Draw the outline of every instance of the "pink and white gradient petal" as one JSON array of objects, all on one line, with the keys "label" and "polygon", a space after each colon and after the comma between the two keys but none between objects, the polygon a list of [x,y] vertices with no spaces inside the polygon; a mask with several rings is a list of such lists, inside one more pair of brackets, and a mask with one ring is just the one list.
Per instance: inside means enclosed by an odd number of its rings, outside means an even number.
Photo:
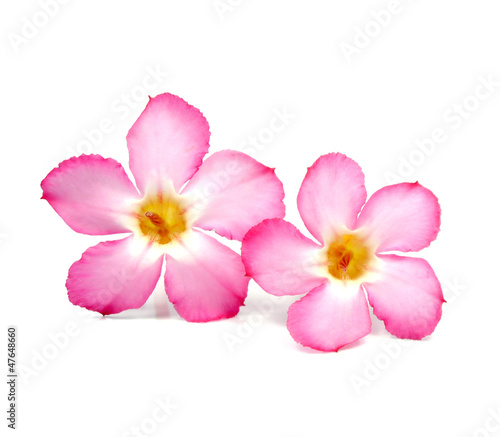
[{"label": "pink and white gradient petal", "polygon": [[131,232],[125,224],[131,213],[130,202],[140,200],[140,195],[126,174],[121,164],[110,158],[106,159],[98,155],[83,155],[61,162],[57,168],[53,169],[41,183],[43,194],[42,199],[47,200],[52,207],[71,228],[77,232],[92,235],[102,235]]},{"label": "pink and white gradient petal", "polygon": [[328,243],[327,239],[346,227],[352,229],[359,213],[366,200],[366,191],[364,183],[364,175],[359,165],[351,159],[340,153],[331,153],[320,157],[308,170],[299,192],[297,201],[300,214],[307,228],[316,239],[323,243]]},{"label": "pink and white gradient petal", "polygon": [[140,191],[144,194],[151,184],[156,188],[162,187],[165,181],[171,181],[177,193],[184,183],[192,177],[201,164],[204,156],[208,152],[210,134],[208,122],[200,111],[186,102],[181,98],[171,94],[162,94],[150,99],[145,109],[130,130],[127,136],[127,142],[130,158],[130,168]]},{"label": "pink and white gradient petal", "polygon": [[305,346],[326,352],[337,351],[342,347],[358,340],[371,332],[371,322],[368,305],[365,295],[361,287],[345,287],[331,282],[327,282],[313,290],[290,307],[288,313],[287,327],[295,341]]},{"label": "pink and white gradient petal", "polygon": [[400,338],[411,339],[420,339],[431,334],[434,330],[441,317],[442,311],[442,304],[445,302],[440,284],[430,265],[424,259],[398,256],[394,255],[380,255],[379,257],[382,262],[381,277],[376,282],[363,284],[367,292],[369,302],[373,307],[375,316],[384,321],[387,331]]},{"label": "pink and white gradient petal", "polygon": [[321,264],[320,253],[321,246],[306,237],[292,224],[281,219],[269,219],[252,228],[243,239],[242,248],[242,258],[248,275],[252,277],[265,291],[276,296],[304,294],[324,283],[328,278],[319,275],[314,269]]},{"label": "pink and white gradient petal", "polygon": [[267,167],[245,154],[237,151],[224,150],[213,154],[204,161],[199,170],[187,184],[181,194],[194,197],[192,207],[199,214],[198,218],[194,221],[193,226],[208,230],[212,230],[225,237],[241,241],[248,230],[253,226],[268,218],[283,218],[285,213],[283,185],[275,174],[274,169]]},{"label": "pink and white gradient petal", "polygon": [[244,303],[247,293],[249,278],[245,275],[245,271],[239,255],[213,238],[199,231],[193,230],[180,241],[178,246],[171,253],[167,253],[166,258],[165,287],[169,299],[181,317],[190,322],[205,322],[234,317]]},{"label": "pink and white gradient petal", "polygon": [[377,246],[377,253],[396,250],[403,252],[418,251],[428,246],[437,236],[440,226],[440,218],[441,212],[438,200],[430,190],[416,182],[414,183],[403,183],[384,187],[373,194],[364,207],[356,223],[356,228],[363,228],[367,234]]},{"label": "pink and white gradient petal", "polygon": [[160,277],[163,260],[163,256],[152,256],[147,247],[138,245],[133,235],[124,239],[100,243],[84,252],[81,259],[71,266],[66,284],[68,291],[69,300],[74,304],[100,313],[104,315],[115,314],[130,309],[142,307],[153,291]]}]

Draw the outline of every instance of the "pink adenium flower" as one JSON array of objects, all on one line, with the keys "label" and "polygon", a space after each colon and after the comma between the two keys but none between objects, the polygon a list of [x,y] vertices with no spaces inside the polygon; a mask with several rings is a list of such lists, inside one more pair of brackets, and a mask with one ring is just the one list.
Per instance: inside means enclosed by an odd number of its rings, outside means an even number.
[{"label": "pink adenium flower", "polygon": [[118,162],[98,155],[85,155],[65,160],[42,181],[43,197],[75,232],[93,235],[131,233],[127,238],[102,243],[90,248],[71,266],[66,284],[70,302],[105,315],[142,307],[159,281],[164,258],[166,262],[165,281],[166,293],[181,317],[189,321],[202,322],[232,317],[237,314],[247,295],[248,281],[240,255],[200,230],[213,230],[221,236],[241,241],[248,229],[267,218],[284,217],[283,187],[271,168],[266,167],[243,153],[227,150],[215,153],[202,161],[209,148],[209,125],[200,111],[173,94],[163,94],[151,99],[146,108],[129,132],[127,138],[131,171],[135,179],[137,189]]},{"label": "pink adenium flower", "polygon": [[362,170],[356,162],[337,152],[320,157],[309,169],[298,194],[298,209],[306,227],[319,243],[307,238],[293,225],[279,218],[266,220],[250,230],[243,240],[242,257],[248,274],[268,293],[278,296],[307,294],[289,307],[287,326],[293,338],[300,344],[322,351],[334,351],[367,335],[371,330],[371,320],[365,292],[376,316],[384,321],[387,331],[400,338],[420,339],[432,333],[441,317],[443,296],[440,284],[429,264],[423,259],[387,253],[394,251],[407,252],[420,250],[429,245],[437,236],[440,226],[440,205],[432,192],[417,183],[404,183],[383,187],[368,200]]}]

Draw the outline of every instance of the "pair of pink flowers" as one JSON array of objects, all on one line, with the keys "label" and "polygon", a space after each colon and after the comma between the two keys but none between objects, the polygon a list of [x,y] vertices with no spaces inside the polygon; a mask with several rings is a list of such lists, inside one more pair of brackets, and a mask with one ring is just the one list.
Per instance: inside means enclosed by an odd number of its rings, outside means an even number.
[{"label": "pair of pink flowers", "polygon": [[[382,188],[367,201],[363,173],[355,162],[340,154],[321,156],[307,173],[298,196],[299,211],[307,228],[320,244],[305,237],[291,224],[283,220],[285,213],[283,186],[273,171],[243,153],[228,150],[215,153],[204,159],[209,147],[210,127],[201,112],[176,96],[164,94],[151,99],[146,108],[129,132],[127,139],[131,170],[137,186],[132,183],[119,162],[96,155],[85,155],[62,162],[42,182],[43,196],[74,231],[91,235],[130,233],[126,238],[101,243],[88,249],[70,269],[66,285],[71,303],[106,315],[141,307],[151,294],[160,277],[165,259],[165,291],[181,317],[194,323],[234,317],[245,301],[250,276],[267,292],[278,296],[309,293],[290,307],[287,326],[294,339],[301,344],[320,350],[336,350],[368,334],[372,325],[364,289],[376,315],[384,321],[389,332],[401,338],[422,338],[432,332],[440,318],[443,298],[439,282],[430,266],[424,260],[383,253],[390,251],[418,251],[434,240],[439,230],[440,210],[436,196],[418,184],[400,184]],[[242,242],[242,257],[204,232],[212,230],[222,236]]]}]

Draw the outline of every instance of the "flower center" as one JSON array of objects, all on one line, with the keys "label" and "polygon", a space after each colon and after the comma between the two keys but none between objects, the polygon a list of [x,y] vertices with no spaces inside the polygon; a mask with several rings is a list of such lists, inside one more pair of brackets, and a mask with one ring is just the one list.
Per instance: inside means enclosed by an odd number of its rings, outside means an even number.
[{"label": "flower center", "polygon": [[140,205],[136,214],[140,231],[153,242],[160,244],[167,244],[181,235],[187,228],[183,209],[180,203],[177,199],[163,197],[162,194],[145,198]]},{"label": "flower center", "polygon": [[328,272],[334,277],[341,280],[352,280],[357,279],[363,275],[368,269],[368,264],[372,255],[362,240],[355,236],[350,234],[340,235],[334,242],[332,242],[327,252],[328,264]]}]

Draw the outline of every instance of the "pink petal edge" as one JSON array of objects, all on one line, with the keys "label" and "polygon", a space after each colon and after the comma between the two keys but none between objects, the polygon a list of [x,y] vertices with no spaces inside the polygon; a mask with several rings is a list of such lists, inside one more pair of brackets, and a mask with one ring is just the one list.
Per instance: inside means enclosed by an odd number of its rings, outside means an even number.
[{"label": "pink petal edge", "polygon": [[171,181],[177,193],[184,183],[195,174],[209,148],[210,132],[208,122],[200,111],[179,97],[171,94],[162,94],[150,99],[145,109],[130,130],[127,136],[127,142],[130,158],[130,167],[140,191],[144,194],[151,183],[161,187],[165,181]]},{"label": "pink petal edge", "polygon": [[364,175],[360,167],[355,161],[340,153],[331,153],[322,156],[309,168],[300,189],[297,200],[299,212],[307,228],[319,242],[328,243],[327,239],[346,226],[352,230],[358,214],[365,202],[367,197],[364,181]]},{"label": "pink petal edge", "polygon": [[153,291],[160,277],[163,260],[163,256],[151,259],[147,249],[139,251],[134,250],[134,236],[130,236],[125,239],[103,242],[86,250],[79,261],[75,262],[70,268],[66,284],[69,300],[74,304],[105,315],[118,313],[128,309],[141,308]]},{"label": "pink petal edge", "polygon": [[364,228],[372,239],[378,244],[377,253],[389,251],[399,251],[403,252],[418,251],[428,246],[436,238],[440,228],[440,219],[441,211],[437,197],[429,190],[416,182],[414,183],[403,183],[384,187],[373,194],[362,210],[356,223],[356,228]]},{"label": "pink petal edge", "polygon": [[373,283],[367,283],[363,284],[367,292],[369,302],[373,307],[374,313],[379,319],[384,321],[387,331],[400,338],[420,339],[431,334],[434,330],[442,315],[442,305],[445,301],[439,281],[430,265],[423,259],[392,255],[379,255],[380,259],[383,263],[381,279]]},{"label": "pink petal edge", "polygon": [[92,235],[105,235],[118,233],[131,232],[123,223],[130,214],[128,201],[140,199],[140,195],[119,163],[110,157],[106,159],[99,155],[82,155],[61,162],[58,167],[52,170],[42,182],[43,196],[66,223],[76,232]]},{"label": "pink petal edge", "polygon": [[283,185],[275,174],[274,169],[267,167],[245,154],[237,151],[225,150],[213,154],[204,161],[199,170],[187,184],[181,194],[192,195],[196,199],[191,207],[198,211],[200,216],[192,225],[207,230],[212,230],[225,237],[241,241],[248,230],[253,226],[268,218],[284,217],[285,213]]},{"label": "pink petal edge", "polygon": [[244,237],[242,245],[242,259],[246,269],[247,275],[251,276],[266,292],[278,296],[303,294],[324,283],[328,278],[316,275],[311,268],[320,264],[318,253],[322,247],[306,237],[292,224],[281,219],[268,219],[254,227]]},{"label": "pink petal edge", "polygon": [[213,238],[193,229],[188,237],[182,239],[181,245],[175,254],[166,254],[165,288],[169,299],[181,317],[190,322],[205,322],[234,317],[244,303],[247,293],[249,278],[245,275],[245,271],[239,255]]},{"label": "pink petal edge", "polygon": [[371,332],[371,320],[365,295],[361,287],[354,291],[328,282],[311,291],[305,296],[290,306],[288,313],[287,328],[296,342],[308,347],[325,352],[336,352],[341,348],[362,338]]}]

